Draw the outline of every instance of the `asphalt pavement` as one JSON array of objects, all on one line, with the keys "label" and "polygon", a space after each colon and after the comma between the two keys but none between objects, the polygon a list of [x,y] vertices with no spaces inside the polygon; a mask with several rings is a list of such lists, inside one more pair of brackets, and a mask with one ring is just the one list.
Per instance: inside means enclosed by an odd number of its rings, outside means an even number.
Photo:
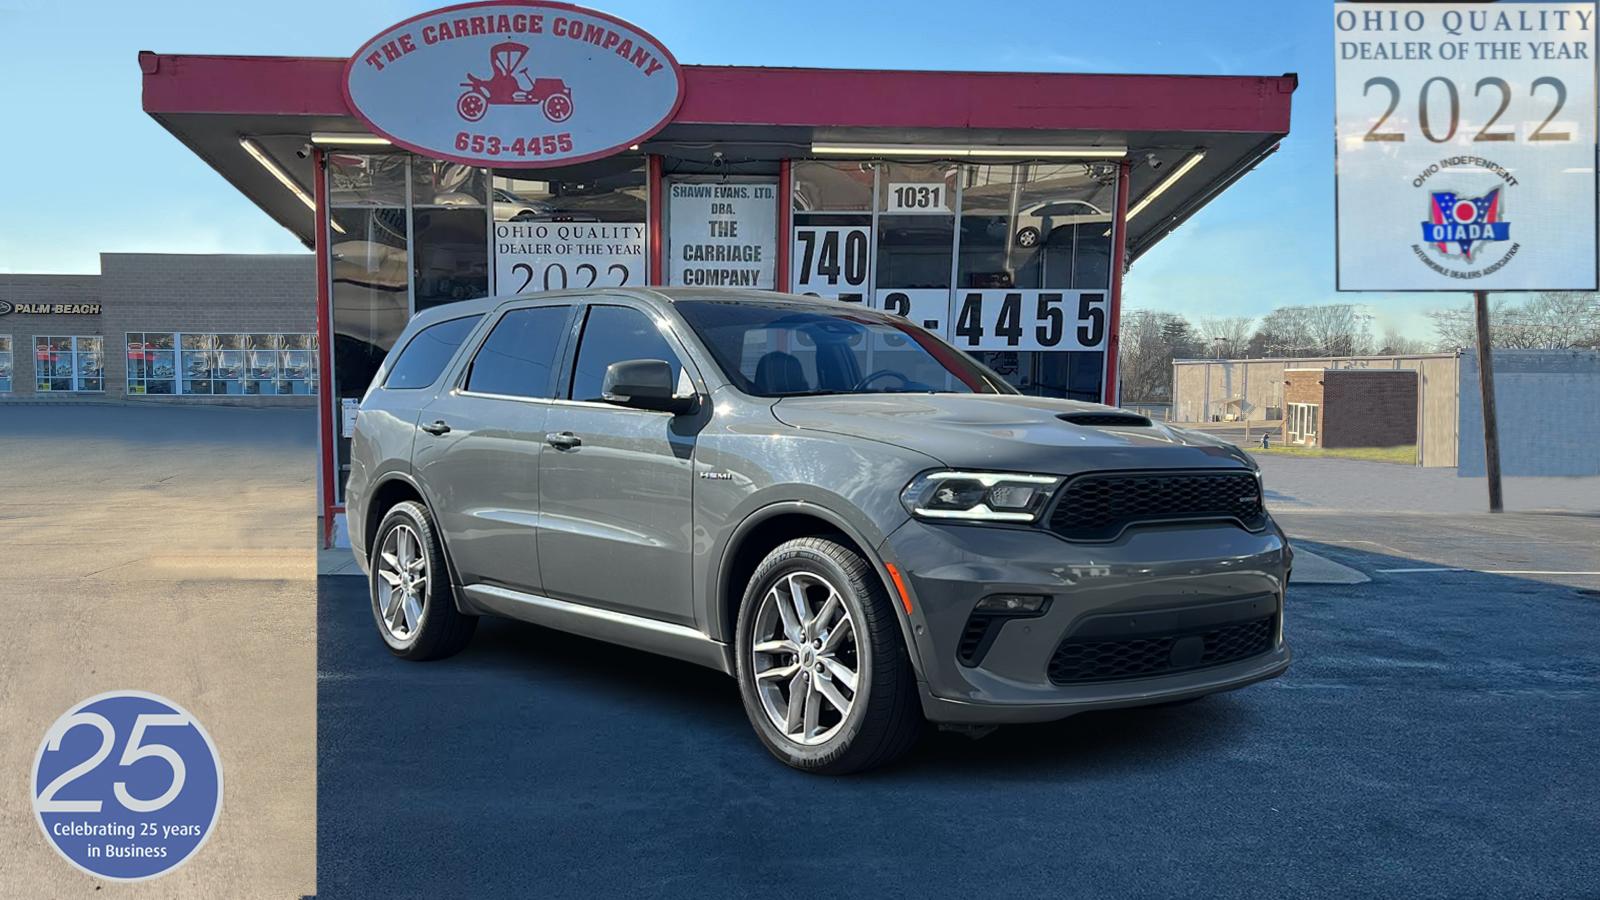
[{"label": "asphalt pavement", "polygon": [[1600,521],[1582,516],[1455,516],[1451,531],[1433,528],[1446,517],[1397,514],[1388,519],[1305,509],[1289,525],[1301,546],[1363,571],[1370,583],[1294,587],[1287,601],[1286,632],[1297,657],[1286,677],[1183,707],[1093,713],[1046,725],[1006,727],[981,740],[934,732],[895,767],[845,779],[800,775],[771,760],[750,730],[731,679],[696,667],[515,622],[485,619],[469,649],[449,660],[416,665],[392,659],[375,633],[361,579],[342,576],[319,579],[319,889],[323,898],[680,896],[1463,897],[1600,897],[1600,778],[1596,778],[1600,722],[1600,576],[1488,574],[1473,567],[1539,572],[1600,570],[1591,550]]}]

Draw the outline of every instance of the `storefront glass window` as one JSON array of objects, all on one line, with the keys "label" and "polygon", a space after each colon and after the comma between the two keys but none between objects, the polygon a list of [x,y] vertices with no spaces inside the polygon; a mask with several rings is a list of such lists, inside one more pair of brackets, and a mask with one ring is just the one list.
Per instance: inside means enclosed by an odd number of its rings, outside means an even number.
[{"label": "storefront glass window", "polygon": [[[148,333],[127,334],[127,381],[129,394],[236,395],[307,395],[316,393],[316,343],[314,334]],[[183,374],[175,379],[175,359]]]},{"label": "storefront glass window", "polygon": [[127,394],[132,395],[156,394],[169,395],[176,393],[176,346],[174,333],[127,333],[127,340]]},{"label": "storefront glass window", "polygon": [[[1106,308],[1112,274],[1110,268],[1116,169],[1108,164],[1073,162],[963,167],[957,279],[951,313],[954,343],[974,353],[1026,393],[1091,400],[1101,397]],[[1085,349],[1045,349],[1058,344]]]},{"label": "storefront glass window", "polygon": [[335,152],[326,156],[330,207],[405,207],[407,159],[404,155],[376,155]]},{"label": "storefront glass window", "polygon": [[864,161],[837,162],[797,161],[792,166],[792,226],[790,290],[801,293],[849,302],[870,302],[873,244],[872,217],[875,164]]},{"label": "storefront glass window", "polygon": [[35,388],[37,392],[100,392],[104,391],[103,372],[103,345],[100,336],[35,336]]},{"label": "storefront glass window", "polygon": [[495,221],[598,222],[645,222],[647,195],[645,166],[642,157],[619,157],[582,165],[534,172],[501,170],[492,179]]},{"label": "storefront glass window", "polygon": [[12,339],[10,335],[0,335],[0,393],[8,393],[13,391],[13,368]]},{"label": "storefront glass window", "polygon": [[318,374],[316,334],[285,334],[281,337],[279,356],[279,374],[276,384],[276,393],[283,395],[316,394]]},{"label": "storefront glass window", "polygon": [[[409,218],[406,199],[411,183],[406,155],[331,153],[326,157],[330,207],[329,262],[333,341],[333,402],[362,395],[410,317],[410,262],[408,252]],[[348,465],[348,440],[338,441],[339,477],[335,480],[341,491]]]},{"label": "storefront glass window", "polygon": [[488,224],[484,201],[487,177],[484,169],[444,161],[412,158],[412,251],[414,312],[446,303],[489,295]]},{"label": "storefront glass window", "polygon": [[880,163],[875,287],[878,291],[914,289],[949,288],[953,247],[957,166],[948,163],[926,164]]},{"label": "storefront glass window", "polygon": [[830,162],[801,160],[793,163],[791,171],[793,211],[796,215],[815,212],[870,212],[872,208],[874,179],[873,164],[866,162]]},{"label": "storefront glass window", "polygon": [[576,166],[530,172],[522,170],[496,172],[491,181],[493,236],[490,264],[494,272],[494,291],[500,295],[568,288],[632,286],[646,283],[647,177],[643,157],[622,156]]},{"label": "storefront glass window", "polygon": [[413,290],[415,311],[419,312],[442,304],[489,295],[488,224],[483,206],[473,207],[418,207],[413,210]]}]

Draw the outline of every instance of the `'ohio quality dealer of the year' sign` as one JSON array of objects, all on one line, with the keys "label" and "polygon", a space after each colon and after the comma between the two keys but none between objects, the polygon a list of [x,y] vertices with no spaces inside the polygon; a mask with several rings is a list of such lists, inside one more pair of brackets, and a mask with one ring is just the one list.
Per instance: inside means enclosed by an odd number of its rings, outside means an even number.
[{"label": "'ohio quality dealer of the year' sign", "polygon": [[1596,180],[1595,3],[1335,3],[1338,288],[1342,290],[1593,290],[1596,286]]},{"label": "'ohio quality dealer of the year' sign", "polygon": [[345,66],[344,90],[350,109],[377,133],[415,152],[456,162],[499,167],[536,167],[568,164],[608,156],[654,134],[672,118],[683,96],[683,73],[670,52],[646,32],[609,15],[565,4],[530,1],[463,4],[418,15],[386,30],[362,46]]}]

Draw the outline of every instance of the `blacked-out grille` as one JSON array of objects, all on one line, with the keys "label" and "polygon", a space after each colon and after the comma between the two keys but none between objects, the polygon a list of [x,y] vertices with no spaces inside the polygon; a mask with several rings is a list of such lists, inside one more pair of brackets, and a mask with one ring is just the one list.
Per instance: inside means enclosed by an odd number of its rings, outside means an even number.
[{"label": "blacked-out grille", "polygon": [[1129,525],[1147,522],[1182,520],[1233,520],[1253,531],[1265,526],[1265,513],[1258,478],[1250,471],[1231,470],[1216,472],[1176,471],[1084,474],[1070,479],[1061,491],[1048,523],[1052,531],[1068,540],[1091,541],[1115,539]]},{"label": "blacked-out grille", "polygon": [[1225,664],[1268,652],[1272,646],[1276,616],[1220,625],[1184,634],[1153,635],[1110,639],[1075,639],[1069,635],[1058,647],[1049,664],[1049,676],[1055,684],[1086,683],[1155,676]]}]

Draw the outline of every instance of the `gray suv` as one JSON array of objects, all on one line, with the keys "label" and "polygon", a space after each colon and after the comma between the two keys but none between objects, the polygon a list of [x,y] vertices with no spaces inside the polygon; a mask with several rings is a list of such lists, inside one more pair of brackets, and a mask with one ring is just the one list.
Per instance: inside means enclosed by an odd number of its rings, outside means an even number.
[{"label": "gray suv", "polygon": [[457,302],[416,316],[363,399],[355,428],[346,503],[353,551],[370,576],[372,608],[380,636],[396,656],[423,661],[460,651],[481,614],[506,616],[703,664],[735,676],[754,731],[779,760],[803,770],[841,774],[884,763],[908,749],[928,721],[959,730],[1055,719],[1088,710],[1185,701],[1280,675],[1291,661],[1280,626],[1292,551],[1265,508],[1258,468],[1234,446],[1106,406],[1019,394],[989,369],[903,319],[848,304],[774,293],[622,289]]}]

